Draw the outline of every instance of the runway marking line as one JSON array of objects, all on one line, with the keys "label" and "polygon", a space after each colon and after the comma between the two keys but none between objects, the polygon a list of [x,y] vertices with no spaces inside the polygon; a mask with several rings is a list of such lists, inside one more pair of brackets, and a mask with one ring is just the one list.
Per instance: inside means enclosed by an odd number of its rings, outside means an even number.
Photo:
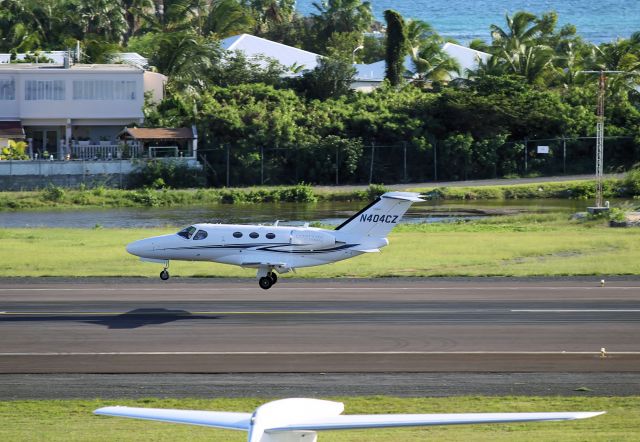
[{"label": "runway marking line", "polygon": [[512,309],[511,312],[543,313],[607,313],[611,312],[620,313],[625,313],[640,312],[640,309]]},{"label": "runway marking line", "polygon": [[[373,290],[380,291],[396,290],[411,291],[452,291],[456,290],[475,291],[504,291],[508,290],[512,291],[529,290],[547,291],[556,290],[598,290],[602,291],[621,290],[639,290],[640,286],[621,286],[617,287],[613,286],[602,287],[598,286],[555,286],[543,287],[517,286],[513,287],[497,286],[475,287],[462,286],[458,287],[391,287],[313,287],[313,290],[330,291],[369,291]],[[108,291],[112,292],[133,291],[173,292],[175,291],[184,292],[185,286],[180,287],[155,287],[143,288],[139,287],[101,288],[96,287],[74,288],[0,288],[0,292],[6,292],[15,291],[20,292],[31,291],[35,292],[54,291],[64,291],[68,292],[79,291]],[[249,291],[254,292],[255,288],[232,287],[222,288],[209,287],[205,288],[201,287],[190,287],[186,286],[194,291]],[[308,287],[277,287],[281,291],[297,291],[310,288]]]},{"label": "runway marking line", "polygon": [[459,310],[414,310],[347,310],[301,311],[297,310],[289,311],[276,310],[272,311],[195,311],[137,312],[133,311],[123,312],[105,312],[97,311],[89,312],[67,311],[44,312],[40,311],[0,311],[0,317],[19,316],[55,316],[59,315],[72,316],[181,316],[187,317],[195,315],[212,316],[216,315],[239,316],[245,315],[250,316],[288,315],[295,316],[307,315],[312,316],[345,315],[417,315],[440,314],[481,314],[492,313],[496,314],[505,313],[640,313],[640,309],[513,309],[509,310],[489,309]]},{"label": "runway marking line", "polygon": [[[589,352],[585,351],[526,351],[520,352],[498,351],[432,351],[428,352],[422,351],[364,351],[358,352],[336,351],[319,351],[315,352],[309,351],[292,351],[288,352],[278,351],[271,352],[265,351],[211,352],[177,352],[159,351],[157,352],[22,352],[0,353],[0,357],[9,356],[121,356],[186,355],[236,356],[269,355],[291,356],[318,355],[355,355],[359,356],[374,355],[453,355],[573,355],[601,355],[598,351]],[[640,352],[624,351],[619,352],[607,352],[607,355],[640,355]]]}]

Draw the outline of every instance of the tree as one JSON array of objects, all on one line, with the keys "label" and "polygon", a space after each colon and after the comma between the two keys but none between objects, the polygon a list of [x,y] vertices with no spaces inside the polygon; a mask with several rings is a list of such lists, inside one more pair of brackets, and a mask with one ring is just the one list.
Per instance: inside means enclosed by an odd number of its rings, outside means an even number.
[{"label": "tree", "polygon": [[318,64],[315,69],[304,74],[300,79],[295,82],[298,90],[302,92],[309,98],[314,98],[324,100],[331,98],[336,98],[351,92],[351,85],[354,80],[356,71],[349,61],[342,59],[338,59],[326,57],[318,58]]},{"label": "tree", "polygon": [[397,86],[402,81],[404,69],[404,59],[407,49],[407,40],[405,30],[404,21],[401,15],[397,12],[393,10],[386,10],[384,13],[387,26],[386,61],[386,77],[392,86]]},{"label": "tree", "polygon": [[316,30],[315,41],[315,50],[322,53],[324,46],[333,33],[337,33],[364,32],[370,28],[373,16],[370,3],[359,0],[324,0],[320,3],[313,2],[314,7],[320,14],[312,14],[313,26]]}]

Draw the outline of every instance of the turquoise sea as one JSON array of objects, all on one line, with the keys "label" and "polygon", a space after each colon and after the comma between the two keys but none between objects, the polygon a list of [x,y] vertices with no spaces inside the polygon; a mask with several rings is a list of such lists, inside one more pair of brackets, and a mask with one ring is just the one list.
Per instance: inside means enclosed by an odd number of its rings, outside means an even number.
[{"label": "turquoise sea", "polygon": [[[370,1],[377,20],[383,21],[383,11],[387,9],[395,9],[406,18],[414,18],[429,22],[441,35],[454,38],[464,43],[476,38],[490,40],[489,29],[490,24],[496,24],[503,27],[505,23],[504,18],[505,13],[512,13],[521,10],[529,11],[537,14],[552,10],[558,12],[560,25],[570,23],[576,26],[579,34],[587,40],[596,43],[611,41],[617,38],[628,38],[633,32],[640,31],[640,0],[468,0],[464,1],[448,0],[411,0],[407,1],[379,0]],[[311,4],[322,0],[297,0],[297,10],[305,16],[317,11]]]}]

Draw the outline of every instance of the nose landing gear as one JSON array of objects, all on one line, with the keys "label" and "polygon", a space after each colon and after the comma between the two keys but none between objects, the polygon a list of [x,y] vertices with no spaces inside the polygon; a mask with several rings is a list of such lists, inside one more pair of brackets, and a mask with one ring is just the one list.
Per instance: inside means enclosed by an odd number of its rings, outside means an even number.
[{"label": "nose landing gear", "polygon": [[160,272],[160,276],[161,280],[165,281],[169,279],[170,276],[168,270],[169,265],[169,261],[168,260],[164,262],[164,269]]}]

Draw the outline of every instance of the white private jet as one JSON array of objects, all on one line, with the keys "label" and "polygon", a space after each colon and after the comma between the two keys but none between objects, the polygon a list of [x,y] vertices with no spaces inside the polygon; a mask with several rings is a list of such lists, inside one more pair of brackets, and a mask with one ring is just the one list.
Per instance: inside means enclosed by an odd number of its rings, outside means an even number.
[{"label": "white private jet", "polygon": [[127,244],[126,250],[144,261],[163,264],[164,268],[160,274],[162,281],[169,278],[168,268],[170,260],[210,261],[256,269],[260,288],[268,289],[277,282],[277,273],[286,273],[297,268],[321,265],[351,258],[365,253],[378,252],[380,248],[388,245],[387,235],[395,227],[412,203],[424,201],[416,192],[387,192],[333,230],[314,228],[307,225],[303,227],[279,226],[277,222],[272,226],[254,225],[195,224],[176,233],[148,238]]},{"label": "white private jet", "polygon": [[267,403],[257,408],[254,413],[139,408],[117,406],[100,408],[94,411],[95,414],[196,425],[233,430],[248,431],[248,442],[317,442],[317,431],[395,427],[517,422],[548,421],[559,421],[590,418],[605,412],[558,412],[536,413],[473,413],[451,414],[415,414],[343,415],[344,403],[316,399],[290,398]]}]

